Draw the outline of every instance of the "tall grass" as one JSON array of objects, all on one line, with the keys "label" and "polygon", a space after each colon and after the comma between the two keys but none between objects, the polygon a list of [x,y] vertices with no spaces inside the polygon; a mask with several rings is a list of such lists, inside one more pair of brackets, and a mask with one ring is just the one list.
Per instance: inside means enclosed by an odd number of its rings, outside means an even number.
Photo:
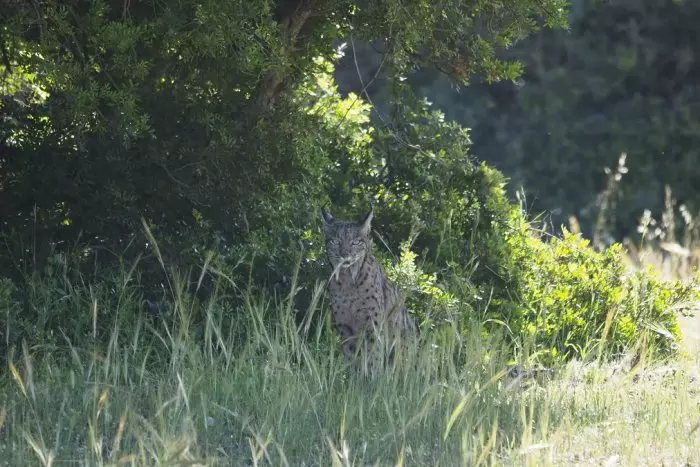
[{"label": "tall grass", "polygon": [[[685,204],[678,205],[670,186],[664,186],[664,208],[657,221],[650,210],[645,210],[640,219],[637,229],[638,237],[628,237],[623,240],[626,250],[627,267],[631,271],[638,271],[648,268],[655,270],[663,280],[690,282],[699,277],[698,273],[700,266],[700,224]],[[616,169],[605,167],[606,179],[605,188],[597,197],[598,212],[593,234],[593,245],[601,250],[607,247],[614,237],[609,226],[614,225],[617,200],[623,187],[623,179],[628,172],[627,162],[627,154],[621,153]],[[691,314],[678,314],[678,320],[682,332],[684,351],[700,359],[700,316],[697,305]],[[581,232],[578,220],[572,216],[569,220],[569,229],[575,233]]]},{"label": "tall grass", "polygon": [[125,288],[101,295],[96,287],[74,287],[65,295],[40,294],[48,310],[72,309],[78,322],[89,320],[93,335],[78,346],[66,331],[60,344],[21,344],[8,355],[8,370],[0,378],[0,463],[7,465],[364,465],[556,465],[616,463],[627,465],[696,464],[700,462],[700,393],[696,361],[680,362],[664,374],[636,367],[630,372],[577,361],[559,369],[551,381],[510,380],[500,340],[473,332],[462,335],[447,324],[432,334],[425,333],[415,348],[410,348],[382,373],[371,379],[352,376],[331,330],[323,302],[323,283],[317,286],[309,309],[299,319],[293,310],[294,280],[286,297],[273,297],[253,292],[244,293],[238,309],[232,309],[228,295],[234,286],[223,274],[206,267],[202,273],[218,276],[214,291],[206,301],[197,301],[182,276],[170,272],[168,313],[154,318],[142,313],[139,295],[131,289],[133,268],[125,268],[116,282]]}]

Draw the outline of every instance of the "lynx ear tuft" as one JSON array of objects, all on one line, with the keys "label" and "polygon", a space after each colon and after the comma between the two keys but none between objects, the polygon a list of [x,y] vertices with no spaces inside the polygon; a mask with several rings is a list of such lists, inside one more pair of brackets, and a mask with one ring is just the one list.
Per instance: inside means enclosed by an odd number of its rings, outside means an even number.
[{"label": "lynx ear tuft", "polygon": [[366,216],[362,222],[361,224],[361,228],[362,232],[366,235],[370,235],[369,234],[371,227],[371,223],[373,216],[373,210],[371,210]]},{"label": "lynx ear tuft", "polygon": [[321,208],[321,212],[322,228],[325,231],[327,227],[334,223],[335,221],[335,217],[324,209],[325,208]]}]

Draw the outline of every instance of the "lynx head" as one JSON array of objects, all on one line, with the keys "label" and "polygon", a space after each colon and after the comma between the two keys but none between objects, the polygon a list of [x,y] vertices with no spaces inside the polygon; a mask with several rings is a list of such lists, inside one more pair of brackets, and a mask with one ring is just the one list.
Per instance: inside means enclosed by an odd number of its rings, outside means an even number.
[{"label": "lynx head", "polygon": [[363,261],[371,248],[371,221],[374,214],[371,210],[362,221],[358,222],[336,220],[329,212],[321,210],[322,227],[326,240],[326,250],[333,269],[333,274],[338,281],[341,269],[349,269],[353,280],[356,279]]}]

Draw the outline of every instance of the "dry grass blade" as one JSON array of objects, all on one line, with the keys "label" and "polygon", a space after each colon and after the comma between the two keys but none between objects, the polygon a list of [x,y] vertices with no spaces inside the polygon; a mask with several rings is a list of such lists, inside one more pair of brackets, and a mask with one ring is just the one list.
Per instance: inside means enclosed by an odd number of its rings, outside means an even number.
[{"label": "dry grass blade", "polygon": [[23,437],[31,447],[39,459],[42,465],[46,467],[52,467],[55,457],[54,451],[49,451],[43,446],[43,442],[40,444],[30,436],[27,432],[23,432]]},{"label": "dry grass blade", "polygon": [[8,364],[11,374],[12,372],[13,377],[19,386],[24,396],[28,399],[29,397],[23,381],[21,376],[19,372],[13,363],[14,362],[9,362]]}]

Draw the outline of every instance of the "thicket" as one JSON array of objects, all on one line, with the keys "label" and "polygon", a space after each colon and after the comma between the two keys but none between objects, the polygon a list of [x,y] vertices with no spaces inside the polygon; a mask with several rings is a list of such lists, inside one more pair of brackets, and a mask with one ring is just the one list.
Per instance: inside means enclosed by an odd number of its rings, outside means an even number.
[{"label": "thicket", "polygon": [[[661,351],[672,351],[678,336],[674,309],[694,298],[694,286],[659,282],[651,272],[626,277],[620,247],[596,253],[578,236],[547,240],[525,219],[521,207],[507,199],[503,174],[472,158],[469,131],[415,96],[402,79],[417,65],[450,69],[453,77],[465,83],[474,72],[496,79],[517,77],[519,65],[495,58],[495,50],[535,30],[538,23],[561,24],[565,10],[560,0],[511,2],[503,9],[490,2],[291,2],[241,2],[233,0],[177,3],[69,2],[16,3],[2,5],[3,111],[0,189],[4,244],[0,304],[5,319],[3,342],[16,347],[22,339],[56,343],[108,336],[114,325],[110,319],[150,311],[164,322],[185,312],[193,334],[204,331],[206,294],[228,293],[232,316],[252,294],[288,294],[291,286],[297,309],[306,310],[317,282],[327,276],[318,227],[318,208],[330,202],[340,218],[354,216],[374,204],[379,253],[403,289],[423,328],[461,339],[477,325],[483,333],[504,332],[516,353],[532,353],[546,361],[604,352],[609,356],[645,338]],[[395,98],[390,113],[373,125],[367,95],[340,96],[332,77],[336,39],[380,39]],[[127,314],[95,305],[100,301],[130,308]],[[391,254],[403,242],[400,260],[395,265]]]}]

